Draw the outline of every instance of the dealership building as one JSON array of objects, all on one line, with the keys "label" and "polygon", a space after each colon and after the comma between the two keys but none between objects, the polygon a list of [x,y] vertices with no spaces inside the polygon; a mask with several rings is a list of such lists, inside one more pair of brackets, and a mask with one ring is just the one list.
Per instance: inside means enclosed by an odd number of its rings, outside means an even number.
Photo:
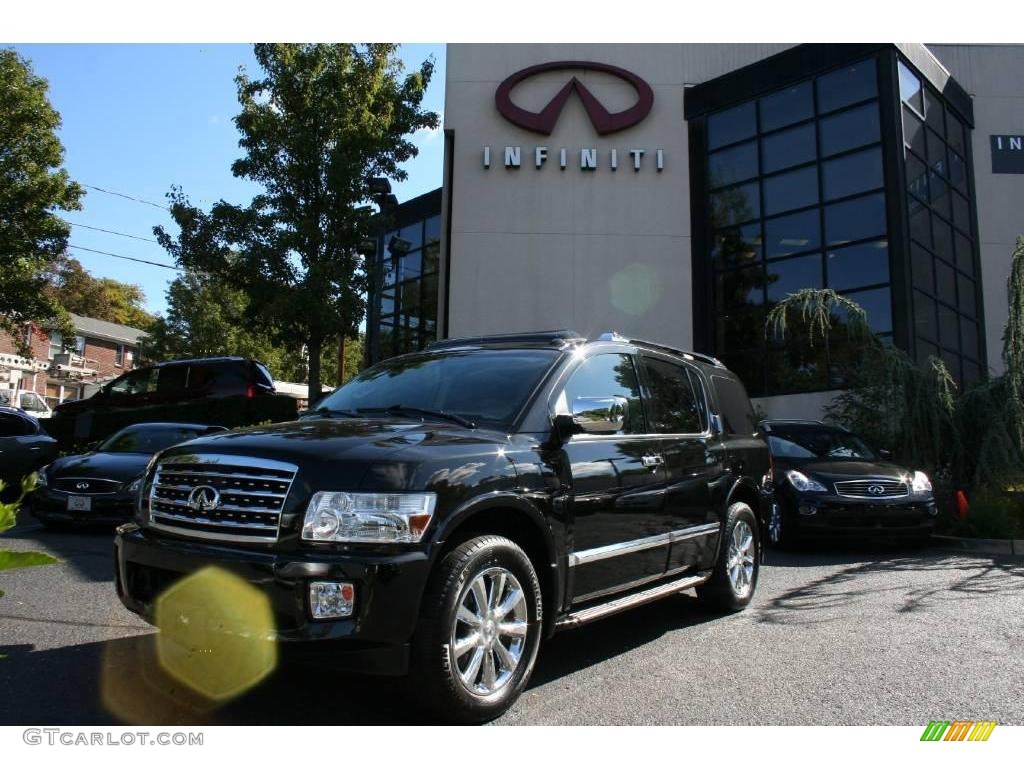
[{"label": "dealership building", "polygon": [[714,354],[739,374],[770,416],[784,417],[818,412],[859,355],[839,316],[827,344],[787,334],[784,339],[765,332],[765,316],[777,300],[804,287],[831,288],[862,306],[873,331],[921,361],[938,355],[963,384],[1000,371],[1008,270],[1016,236],[1024,232],[1024,46],[885,44],[828,45],[652,44],[452,45],[447,48],[444,121],[445,163],[442,189],[400,205],[381,239],[367,324],[372,359],[420,348],[435,338],[568,327],[591,337],[607,331]]}]

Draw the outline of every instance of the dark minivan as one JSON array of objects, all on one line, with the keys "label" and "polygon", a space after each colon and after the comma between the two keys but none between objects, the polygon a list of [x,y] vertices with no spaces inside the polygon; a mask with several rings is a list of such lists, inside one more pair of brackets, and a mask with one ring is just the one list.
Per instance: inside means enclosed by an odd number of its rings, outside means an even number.
[{"label": "dark minivan", "polygon": [[170,361],[134,369],[113,380],[89,398],[63,403],[56,408],[46,427],[65,449],[103,439],[125,426],[142,422],[188,422],[231,427],[294,418],[297,412],[297,403],[293,398],[275,393],[272,375],[262,363],[241,357],[218,357]]},{"label": "dark minivan", "polygon": [[[328,396],[300,420],[205,437],[160,453],[143,481],[136,522],[120,527],[116,542],[118,592],[125,606],[153,622],[160,594],[184,577],[213,565],[248,580],[264,594],[277,624],[272,636],[279,646],[362,671],[413,676],[410,692],[442,717],[465,723],[493,718],[510,707],[530,679],[541,638],[691,588],[711,610],[740,611],[753,599],[762,551],[761,532],[766,522],[769,456],[742,383],[715,358],[609,334],[589,341],[567,331],[448,340],[374,366]],[[181,617],[177,606],[174,621],[217,623],[216,616]]]}]

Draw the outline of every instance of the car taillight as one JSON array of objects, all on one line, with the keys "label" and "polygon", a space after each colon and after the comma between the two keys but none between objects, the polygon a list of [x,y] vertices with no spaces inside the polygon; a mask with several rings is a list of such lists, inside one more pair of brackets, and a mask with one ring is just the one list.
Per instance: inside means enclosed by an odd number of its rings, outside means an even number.
[{"label": "car taillight", "polygon": [[251,399],[255,397],[255,387],[250,383],[247,388],[246,395],[247,399]]}]

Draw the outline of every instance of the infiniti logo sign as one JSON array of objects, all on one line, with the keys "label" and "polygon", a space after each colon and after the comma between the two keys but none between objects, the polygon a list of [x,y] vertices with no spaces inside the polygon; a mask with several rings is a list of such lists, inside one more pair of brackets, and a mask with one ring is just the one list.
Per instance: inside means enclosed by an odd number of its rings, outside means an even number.
[{"label": "infiniti logo sign", "polygon": [[204,512],[214,511],[220,505],[220,495],[218,490],[212,486],[202,485],[194,488],[190,493],[188,499],[188,506],[195,511]]},{"label": "infiniti logo sign", "polygon": [[882,485],[874,484],[867,487],[867,492],[872,495],[881,495],[886,491]]}]

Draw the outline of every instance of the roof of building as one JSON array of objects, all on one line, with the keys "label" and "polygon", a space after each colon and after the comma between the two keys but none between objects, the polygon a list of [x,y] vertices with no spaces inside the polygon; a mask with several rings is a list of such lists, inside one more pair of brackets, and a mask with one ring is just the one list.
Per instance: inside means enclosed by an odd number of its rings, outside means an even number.
[{"label": "roof of building", "polygon": [[128,326],[69,313],[75,329],[84,335],[91,336],[113,341],[133,344],[137,344],[147,336],[146,331]]}]

